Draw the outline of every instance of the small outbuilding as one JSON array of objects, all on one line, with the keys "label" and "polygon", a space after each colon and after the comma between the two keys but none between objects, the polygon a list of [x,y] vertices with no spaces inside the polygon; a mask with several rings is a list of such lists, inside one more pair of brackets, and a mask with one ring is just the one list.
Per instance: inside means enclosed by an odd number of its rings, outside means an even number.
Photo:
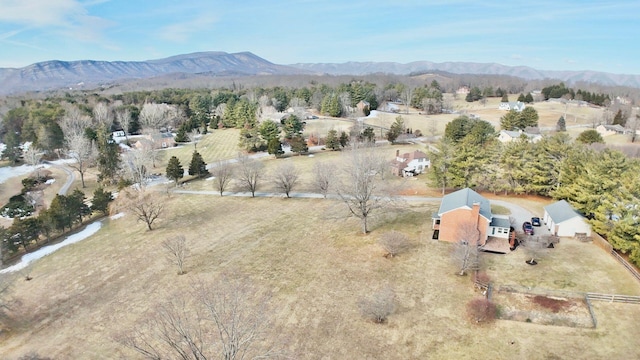
[{"label": "small outbuilding", "polygon": [[551,234],[562,237],[575,237],[577,234],[582,235],[591,236],[591,227],[587,221],[587,219],[578,212],[565,200],[562,200],[544,207],[545,210],[543,220]]}]

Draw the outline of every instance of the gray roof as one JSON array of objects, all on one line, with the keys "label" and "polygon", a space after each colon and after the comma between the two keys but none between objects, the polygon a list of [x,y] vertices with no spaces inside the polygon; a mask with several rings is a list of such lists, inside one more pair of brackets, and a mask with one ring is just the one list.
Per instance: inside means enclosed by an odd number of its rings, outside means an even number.
[{"label": "gray roof", "polygon": [[472,208],[474,203],[480,203],[480,214],[488,220],[492,219],[491,207],[489,201],[473,190],[468,188],[467,188],[445,195],[442,199],[440,207],[438,211],[438,215],[460,208]]},{"label": "gray roof", "polygon": [[573,218],[577,216],[582,217],[566,200],[561,200],[557,202],[546,206],[543,209],[547,212],[554,223],[558,224]]},{"label": "gray roof", "polygon": [[491,222],[490,225],[490,226],[494,227],[509,228],[511,227],[511,223],[509,219],[507,218],[498,217],[494,217]]}]

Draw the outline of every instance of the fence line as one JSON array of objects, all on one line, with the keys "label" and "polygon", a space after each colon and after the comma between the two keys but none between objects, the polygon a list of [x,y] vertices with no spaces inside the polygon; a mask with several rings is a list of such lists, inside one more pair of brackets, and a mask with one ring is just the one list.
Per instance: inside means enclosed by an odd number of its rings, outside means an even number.
[{"label": "fence line", "polygon": [[636,270],[634,266],[632,265],[622,257],[614,250],[612,249],[610,253],[617,260],[639,281],[640,281],[640,273]]},{"label": "fence line", "polygon": [[587,305],[589,311],[593,324],[594,329],[597,328],[597,320],[594,312],[592,306],[591,302],[588,295],[586,296],[585,297],[585,301]]},{"label": "fence line", "polygon": [[640,282],[640,272],[631,264],[628,261],[618,254],[611,244],[597,233],[592,233],[592,237],[593,243],[605,251],[610,254],[628,270],[631,274],[633,276]]},{"label": "fence line", "polygon": [[634,296],[614,294],[587,293],[586,294],[586,298],[592,300],[596,301],[617,302],[621,303],[640,304],[640,296]]}]

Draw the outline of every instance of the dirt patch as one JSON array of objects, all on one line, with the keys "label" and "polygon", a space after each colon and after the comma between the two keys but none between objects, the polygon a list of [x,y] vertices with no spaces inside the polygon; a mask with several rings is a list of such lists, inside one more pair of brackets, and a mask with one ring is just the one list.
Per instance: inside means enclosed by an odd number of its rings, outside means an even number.
[{"label": "dirt patch", "polygon": [[492,300],[499,305],[499,319],[527,322],[544,325],[549,325],[573,327],[586,328],[593,328],[593,323],[585,300],[581,298],[562,297],[527,294],[521,293],[499,292],[493,294]]}]

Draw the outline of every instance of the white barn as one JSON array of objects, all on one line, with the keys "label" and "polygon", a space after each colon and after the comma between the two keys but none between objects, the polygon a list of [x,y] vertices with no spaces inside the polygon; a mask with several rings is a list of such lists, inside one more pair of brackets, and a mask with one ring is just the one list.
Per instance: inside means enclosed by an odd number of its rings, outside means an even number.
[{"label": "white barn", "polygon": [[576,211],[567,201],[562,200],[544,207],[545,210],[543,220],[550,232],[556,236],[565,237],[573,237],[577,234],[586,234],[586,236],[591,236],[591,227],[583,216]]}]

